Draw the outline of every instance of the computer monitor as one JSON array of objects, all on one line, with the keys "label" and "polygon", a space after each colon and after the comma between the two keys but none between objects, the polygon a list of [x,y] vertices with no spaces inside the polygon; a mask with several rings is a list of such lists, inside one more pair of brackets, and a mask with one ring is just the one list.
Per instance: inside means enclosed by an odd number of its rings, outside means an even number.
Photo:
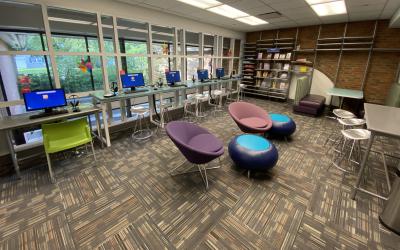
[{"label": "computer monitor", "polygon": [[144,80],[143,73],[133,73],[129,74],[121,75],[122,87],[125,88],[131,88],[132,91],[134,91],[136,86],[137,87],[144,86],[145,84]]},{"label": "computer monitor", "polygon": [[171,84],[169,85],[173,85],[177,82],[180,82],[181,80],[180,76],[180,72],[178,71],[167,71],[169,72],[165,72],[167,83]]},{"label": "computer monitor", "polygon": [[219,79],[223,77],[224,77],[225,73],[224,75],[224,68],[217,68],[216,71],[216,77]]},{"label": "computer monitor", "polygon": [[198,80],[203,81],[209,78],[208,71],[207,69],[199,69],[201,70],[197,70],[198,78]]},{"label": "computer monitor", "polygon": [[67,102],[64,89],[58,89],[44,90],[28,92],[23,94],[25,105],[27,111],[45,110],[45,113],[51,113],[53,108],[66,106]]}]

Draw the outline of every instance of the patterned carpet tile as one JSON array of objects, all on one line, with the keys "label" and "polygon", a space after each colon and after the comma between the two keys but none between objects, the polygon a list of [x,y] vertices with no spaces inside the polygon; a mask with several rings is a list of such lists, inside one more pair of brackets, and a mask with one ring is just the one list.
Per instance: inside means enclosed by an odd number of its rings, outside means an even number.
[{"label": "patterned carpet tile", "polygon": [[107,238],[110,237],[125,228],[139,217],[144,215],[146,211],[141,205],[138,199],[131,194],[127,188],[122,186],[99,197],[94,201],[86,204],[74,210],[67,213],[67,219],[70,225],[72,235],[76,245],[80,247],[91,248],[97,246]]},{"label": "patterned carpet tile", "polygon": [[250,228],[262,238],[267,240],[274,248],[290,248],[296,236],[297,231],[302,219],[305,210],[304,206],[285,197],[271,189],[265,188],[257,185],[251,188],[248,192],[244,194],[244,198],[239,201],[230,213],[231,214],[245,225]]},{"label": "patterned carpet tile", "polygon": [[192,197],[174,200],[167,204],[161,209],[150,212],[151,217],[173,245],[177,248],[184,249],[190,248],[199,244],[204,236],[216,222],[220,220],[222,216],[226,213],[227,209],[214,200],[199,192],[193,195]]},{"label": "patterned carpet tile", "polygon": [[[331,119],[306,117],[292,113],[290,104],[250,98],[246,99],[272,113],[283,113],[292,117],[297,125],[297,130],[287,141],[281,138],[268,138],[279,150],[279,160],[275,167],[266,172],[252,172],[249,180],[246,171],[235,166],[229,156],[227,146],[233,137],[242,133],[227,112],[217,117],[210,116],[198,123],[223,141],[226,153],[208,165],[220,169],[207,170],[210,188],[206,190],[199,172],[171,176],[170,172],[178,173],[192,168],[165,133],[160,130],[148,141],[136,142],[131,139],[131,130],[112,134],[112,148],[95,148],[99,161],[95,162],[90,155],[81,155],[74,151],[67,153],[73,156],[66,159],[63,154],[55,155],[53,160],[58,184],[51,184],[46,165],[22,171],[23,179],[18,180],[13,176],[0,179],[0,249],[177,249],[390,249],[399,249],[400,237],[381,225],[378,218],[384,205],[382,201],[360,193],[354,201],[349,198],[356,179],[356,173],[344,173],[331,165],[332,155],[324,143],[333,130],[338,130],[337,122]],[[388,193],[382,168],[381,156],[374,155],[368,161],[369,173],[363,186],[369,190],[384,194]],[[398,152],[400,142],[378,137],[378,143],[372,148],[392,152]],[[387,156],[387,162],[390,172],[398,165],[398,160]]]},{"label": "patterned carpet tile", "polygon": [[59,181],[58,185],[61,191],[65,208],[68,209],[72,207],[80,206],[88,202],[95,200],[99,195],[103,194],[108,191],[112,190],[120,186],[120,182],[118,178],[113,174],[103,165],[99,165],[99,166],[88,169],[69,177]]},{"label": "patterned carpet tile", "polygon": [[46,217],[45,221],[37,223],[31,227],[25,227],[17,234],[4,240],[0,241],[0,249],[69,249],[73,249],[75,248],[73,240],[67,223],[64,214],[57,214],[59,215]]},{"label": "patterned carpet tile", "polygon": [[117,233],[110,237],[104,242],[96,248],[101,250],[118,249],[174,249],[173,245],[170,243],[162,232],[155,224],[149,216],[142,216],[134,222],[121,230]]},{"label": "patterned carpet tile", "polygon": [[64,211],[64,208],[62,204],[60,192],[57,187],[37,195],[30,195],[20,199],[1,205],[0,206],[0,240],[11,235],[27,229],[29,227],[47,220],[47,219]]},{"label": "patterned carpet tile", "polygon": [[358,249],[368,249],[368,241],[362,238],[352,234],[348,233],[342,231],[328,226],[318,221],[313,218],[311,212],[307,211],[304,216],[300,227],[298,231],[297,236],[293,245],[294,249]]},{"label": "patterned carpet tile", "polygon": [[205,238],[202,242],[197,249],[238,249],[236,250],[245,249],[271,249],[273,248],[264,237],[260,237],[259,235],[233,216],[226,216],[207,234]]}]

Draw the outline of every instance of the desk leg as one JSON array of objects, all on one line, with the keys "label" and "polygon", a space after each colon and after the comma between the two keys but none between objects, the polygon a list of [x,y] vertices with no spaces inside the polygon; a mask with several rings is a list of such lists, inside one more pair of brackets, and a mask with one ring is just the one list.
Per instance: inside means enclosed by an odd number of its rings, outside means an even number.
[{"label": "desk leg", "polygon": [[180,104],[180,99],[179,90],[176,90],[175,93],[175,101],[174,106],[175,108],[179,106]]},{"label": "desk leg", "polygon": [[163,128],[164,128],[164,109],[163,100],[163,96],[160,92],[160,127]]},{"label": "desk leg", "polygon": [[12,160],[16,174],[18,179],[21,179],[20,169],[18,163],[17,155],[14,149],[14,145],[12,139],[12,132],[9,130],[6,131],[6,136],[10,152]]},{"label": "desk leg", "polygon": [[111,145],[110,139],[109,128],[107,114],[107,104],[103,104],[105,103],[101,104],[102,112],[102,117],[104,126],[104,130],[105,134],[106,142],[107,147],[110,147]]},{"label": "desk leg", "polygon": [[344,97],[339,97],[340,101],[339,108],[342,109]]},{"label": "desk leg", "polygon": [[365,169],[370,151],[374,140],[374,132],[371,132],[371,135],[368,141],[368,144],[362,160],[357,178],[355,187],[354,188],[352,192],[351,197],[354,201],[356,194],[356,193],[359,188],[362,177],[365,171]]},{"label": "desk leg", "polygon": [[100,117],[98,112],[96,112],[95,115],[96,123],[97,133],[99,138],[101,142],[101,147],[104,148],[104,141],[102,136],[101,127]]}]

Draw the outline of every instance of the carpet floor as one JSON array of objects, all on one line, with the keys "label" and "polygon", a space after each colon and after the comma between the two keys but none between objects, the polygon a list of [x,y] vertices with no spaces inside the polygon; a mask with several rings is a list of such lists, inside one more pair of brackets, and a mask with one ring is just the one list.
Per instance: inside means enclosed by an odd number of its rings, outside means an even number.
[{"label": "carpet floor", "polygon": [[[381,249],[399,249],[400,237],[380,224],[378,217],[383,208],[383,201],[361,193],[353,200],[349,197],[356,179],[356,173],[344,173],[331,165],[332,153],[323,145],[332,130],[337,129],[335,121],[324,117],[316,118],[293,114],[290,104],[250,98],[246,100],[260,106],[271,112],[289,114],[297,124],[297,130],[289,140],[270,139],[278,148],[279,158],[276,167],[266,173],[253,173],[250,179],[245,172],[235,167],[226,150],[230,140],[241,132],[226,112],[222,116],[205,119],[199,123],[224,141],[226,151],[221,160],[222,168],[208,171],[209,191],[205,190],[200,174],[194,173],[171,177],[167,172],[185,161],[183,157],[165,133],[159,132],[149,140],[141,143],[133,142],[128,132],[113,134],[111,148],[96,148],[98,160],[96,164],[90,156],[53,159],[57,183],[51,184],[46,165],[38,166],[22,171],[22,180],[17,180],[15,176],[1,177],[0,182],[0,249],[177,249]],[[384,195],[388,194],[380,156],[372,153],[368,164],[370,168],[364,187]],[[383,150],[388,153],[399,152],[399,142],[381,137],[374,145],[374,149]],[[399,160],[387,157],[388,165],[392,173]],[[220,164],[216,161],[210,165]]]}]

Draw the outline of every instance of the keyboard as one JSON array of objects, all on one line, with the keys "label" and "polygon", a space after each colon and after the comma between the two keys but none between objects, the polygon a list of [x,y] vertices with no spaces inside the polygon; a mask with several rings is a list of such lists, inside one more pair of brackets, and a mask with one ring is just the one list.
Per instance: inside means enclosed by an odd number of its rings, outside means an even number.
[{"label": "keyboard", "polygon": [[68,113],[68,110],[64,109],[60,110],[55,110],[51,112],[45,113],[47,112],[41,112],[43,113],[36,114],[29,116],[29,119],[35,119],[47,117],[52,116],[64,114]]},{"label": "keyboard", "polygon": [[130,94],[137,93],[146,92],[149,90],[147,89],[137,89],[135,90],[128,90],[123,92],[126,94]]},{"label": "keyboard", "polygon": [[171,87],[187,87],[187,85],[183,84],[176,84],[172,85],[168,85]]}]

